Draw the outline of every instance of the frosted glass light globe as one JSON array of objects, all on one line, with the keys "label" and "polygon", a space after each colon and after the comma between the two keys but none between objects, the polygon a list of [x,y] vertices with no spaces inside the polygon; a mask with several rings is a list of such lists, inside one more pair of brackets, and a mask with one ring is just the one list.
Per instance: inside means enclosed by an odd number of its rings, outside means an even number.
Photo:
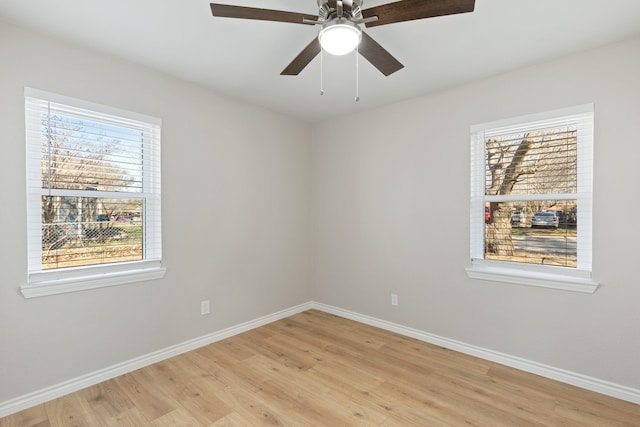
[{"label": "frosted glass light globe", "polygon": [[354,50],[361,40],[361,31],[356,25],[349,22],[350,23],[340,23],[330,24],[324,27],[320,32],[318,38],[323,49],[327,52],[333,55],[344,55]]}]

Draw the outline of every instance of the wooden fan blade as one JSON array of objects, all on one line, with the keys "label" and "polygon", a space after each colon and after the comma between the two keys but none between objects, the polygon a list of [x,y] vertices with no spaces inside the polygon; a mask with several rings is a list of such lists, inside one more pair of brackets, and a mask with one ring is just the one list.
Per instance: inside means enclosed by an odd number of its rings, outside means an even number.
[{"label": "wooden fan blade", "polygon": [[283,22],[304,24],[303,19],[313,20],[317,20],[319,16],[284,11],[256,8],[228,5],[214,3],[210,3],[210,5],[213,16],[218,17],[223,17],[248,19]]},{"label": "wooden fan blade", "polygon": [[379,20],[364,24],[368,27],[371,27],[393,23],[419,19],[463,13],[471,12],[474,10],[475,0],[401,0],[395,2],[378,6],[363,10],[362,14],[365,19],[372,16],[377,16]]},{"label": "wooden fan blade", "polygon": [[321,47],[317,37],[314,38],[294,59],[281,73],[281,75],[297,75],[321,52]]},{"label": "wooden fan blade", "polygon": [[403,68],[405,66],[402,64],[372,38],[363,32],[361,41],[358,48],[359,53],[371,63],[375,67],[386,76],[387,76]]}]

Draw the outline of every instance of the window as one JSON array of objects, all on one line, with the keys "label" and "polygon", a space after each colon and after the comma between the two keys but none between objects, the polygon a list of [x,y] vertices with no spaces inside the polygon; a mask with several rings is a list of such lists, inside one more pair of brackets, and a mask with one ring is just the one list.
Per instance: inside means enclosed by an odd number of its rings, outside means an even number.
[{"label": "window", "polygon": [[585,105],[540,114],[473,126],[471,130],[471,267],[467,269],[468,275],[474,278],[595,293],[598,284],[591,280],[591,233],[593,142],[593,105]]},{"label": "window", "polygon": [[137,114],[32,89],[25,88],[26,145],[27,149],[28,281],[21,289],[25,298],[159,278],[165,274],[161,264],[160,164],[160,120]]}]

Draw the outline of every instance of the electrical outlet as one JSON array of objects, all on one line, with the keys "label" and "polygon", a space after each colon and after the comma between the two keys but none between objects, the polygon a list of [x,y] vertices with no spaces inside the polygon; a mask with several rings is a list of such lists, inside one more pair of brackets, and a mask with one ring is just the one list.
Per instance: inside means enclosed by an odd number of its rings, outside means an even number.
[{"label": "electrical outlet", "polygon": [[210,313],[210,300],[205,300],[201,301],[201,315],[206,315]]},{"label": "electrical outlet", "polygon": [[396,294],[391,294],[391,305],[396,306],[398,305],[398,295]]}]

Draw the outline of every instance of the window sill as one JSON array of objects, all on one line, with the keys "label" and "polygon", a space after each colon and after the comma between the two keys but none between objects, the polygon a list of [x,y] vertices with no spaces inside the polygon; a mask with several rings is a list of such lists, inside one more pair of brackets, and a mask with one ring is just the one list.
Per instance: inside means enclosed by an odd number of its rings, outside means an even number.
[{"label": "window sill", "polygon": [[536,266],[517,268],[507,263],[495,262],[489,262],[482,260],[474,260],[471,267],[466,269],[468,277],[475,279],[555,289],[594,294],[599,286],[599,283],[592,280],[590,272],[575,270],[570,270],[560,267],[552,267],[536,268]]},{"label": "window sill", "polygon": [[152,280],[164,278],[166,270],[160,263],[135,263],[120,265],[95,267],[91,268],[37,273],[29,275],[28,284],[21,286],[20,291],[25,298],[32,298],[78,291]]}]

